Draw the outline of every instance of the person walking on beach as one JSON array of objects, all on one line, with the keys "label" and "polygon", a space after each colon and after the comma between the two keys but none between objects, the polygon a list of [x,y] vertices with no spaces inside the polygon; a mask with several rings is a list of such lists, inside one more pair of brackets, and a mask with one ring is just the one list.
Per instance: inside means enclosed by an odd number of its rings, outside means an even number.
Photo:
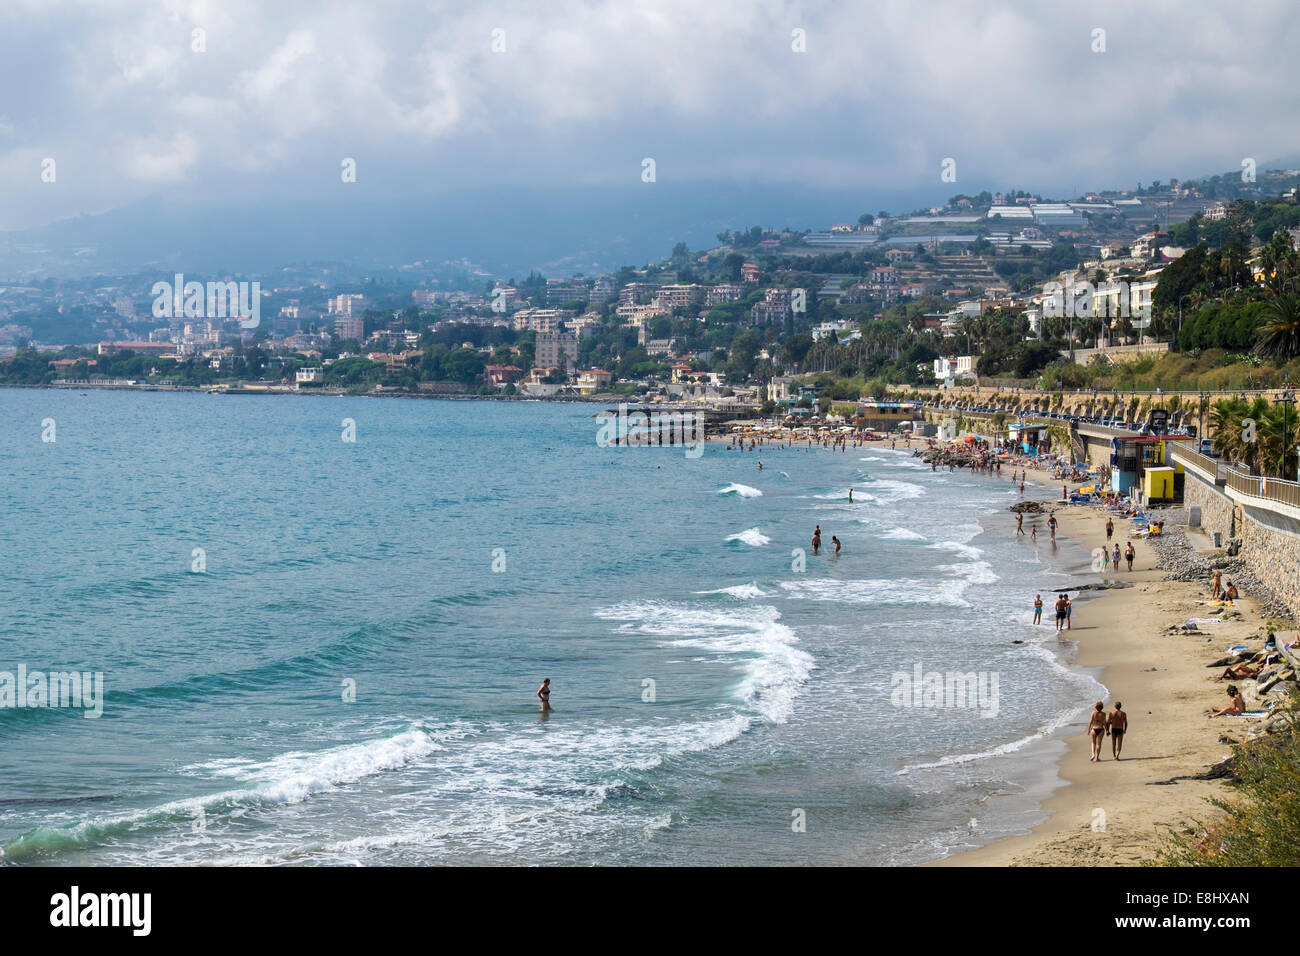
[{"label": "person walking on beach", "polygon": [[1103,546],[1100,550],[1101,554],[1100,554],[1102,566],[1101,570],[1103,574],[1109,569],[1110,561],[1110,553],[1109,549]]},{"label": "person walking on beach", "polygon": [[1030,535],[1031,539],[1036,542],[1037,534],[1037,527],[1036,523],[1031,525],[1031,531]]},{"label": "person walking on beach", "polygon": [[1057,527],[1057,521],[1053,513],[1049,515],[1048,525],[1049,527],[1049,535],[1051,540],[1054,541]]},{"label": "person walking on beach", "polygon": [[1063,630],[1066,618],[1067,598],[1063,592],[1058,598],[1055,604],[1056,626],[1058,635]]},{"label": "person walking on beach", "polygon": [[1112,557],[1112,562],[1114,567],[1118,571],[1120,565],[1121,555],[1119,544],[1116,542],[1113,548]]},{"label": "person walking on beach", "polygon": [[1090,716],[1087,732],[1090,738],[1092,747],[1092,754],[1090,762],[1098,762],[1100,758],[1100,753],[1102,742],[1107,731],[1107,717],[1104,711],[1104,702],[1097,701]]},{"label": "person walking on beach", "polygon": [[551,680],[549,677],[544,679],[536,694],[541,703],[541,711],[548,711],[552,710],[549,700],[551,692],[550,688]]},{"label": "person walking on beach", "polygon": [[1023,513],[1017,513],[1017,527],[1016,529],[1018,537],[1024,535],[1023,526]]},{"label": "person walking on beach", "polygon": [[1125,558],[1127,565],[1127,569],[1130,573],[1133,569],[1133,562],[1135,555],[1135,549],[1133,544],[1130,540],[1127,544],[1125,551]]},{"label": "person walking on beach", "polygon": [[1222,573],[1220,569],[1215,569],[1212,574],[1211,583],[1211,600],[1219,600],[1221,592],[1221,583]]},{"label": "person walking on beach", "polygon": [[1043,608],[1043,602],[1040,594],[1036,594],[1034,605],[1034,615],[1033,622],[1036,626],[1041,624],[1041,620]]},{"label": "person walking on beach", "polygon": [[1112,755],[1114,760],[1119,761],[1124,736],[1127,728],[1127,715],[1122,709],[1122,702],[1116,701],[1113,709],[1108,718],[1109,731],[1112,741]]},{"label": "person walking on beach", "polygon": [[1068,594],[1062,594],[1065,600],[1066,630],[1070,630],[1071,626],[1072,610],[1072,601],[1068,598]]},{"label": "person walking on beach", "polygon": [[1106,524],[1106,537],[1108,543],[1113,538],[1114,527],[1113,520],[1108,517]]}]

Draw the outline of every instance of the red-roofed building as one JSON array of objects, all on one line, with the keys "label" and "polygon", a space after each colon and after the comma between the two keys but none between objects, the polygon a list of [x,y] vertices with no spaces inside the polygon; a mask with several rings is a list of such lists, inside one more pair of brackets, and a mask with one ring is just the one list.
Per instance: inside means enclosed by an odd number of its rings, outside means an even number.
[{"label": "red-roofed building", "polygon": [[523,370],[517,366],[493,364],[485,366],[483,375],[487,384],[498,387],[515,382],[523,375]]}]

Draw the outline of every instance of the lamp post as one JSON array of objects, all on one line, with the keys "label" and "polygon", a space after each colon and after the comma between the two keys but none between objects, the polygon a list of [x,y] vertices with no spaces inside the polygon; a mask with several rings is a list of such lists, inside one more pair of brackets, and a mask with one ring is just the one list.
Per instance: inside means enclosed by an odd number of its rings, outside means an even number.
[{"label": "lamp post", "polygon": [[[1287,455],[1286,450],[1288,446],[1288,410],[1290,405],[1296,402],[1294,391],[1288,388],[1284,390],[1282,394],[1278,399],[1278,403],[1283,404],[1284,419],[1281,446],[1281,477],[1285,480],[1286,461]],[[1298,457],[1297,466],[1300,470],[1300,457]],[[1300,456],[1300,449],[1297,454]],[[1300,478],[1300,472],[1297,477]]]}]

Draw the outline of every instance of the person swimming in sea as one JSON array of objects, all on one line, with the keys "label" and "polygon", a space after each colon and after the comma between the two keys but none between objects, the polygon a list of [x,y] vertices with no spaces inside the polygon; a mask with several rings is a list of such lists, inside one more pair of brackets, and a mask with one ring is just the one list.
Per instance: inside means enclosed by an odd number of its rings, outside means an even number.
[{"label": "person swimming in sea", "polygon": [[841,543],[837,536],[833,535],[831,540],[834,546],[834,553],[837,557],[841,549]]},{"label": "person swimming in sea", "polygon": [[548,711],[552,709],[549,700],[551,692],[550,688],[551,680],[549,677],[544,679],[536,694],[541,703],[541,711]]}]

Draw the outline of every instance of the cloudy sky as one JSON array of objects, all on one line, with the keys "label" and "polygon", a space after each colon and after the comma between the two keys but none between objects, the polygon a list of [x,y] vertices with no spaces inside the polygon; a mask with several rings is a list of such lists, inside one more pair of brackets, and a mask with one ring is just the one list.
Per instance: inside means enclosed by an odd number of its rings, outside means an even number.
[{"label": "cloudy sky", "polygon": [[[530,0],[500,3],[298,0],[5,0],[0,9],[0,229],[22,228],[159,195],[185,199],[332,198],[349,188],[384,198],[443,194],[470,187],[550,188],[640,181],[643,158],[655,159],[657,181],[724,181],[777,190],[789,184],[903,191],[934,183],[937,195],[1019,186],[1048,192],[1104,187],[1239,168],[1243,156],[1261,162],[1300,155],[1295,96],[1300,86],[1300,7],[1292,0],[1254,0],[1250,3],[998,2],[932,4],[915,0],[840,3],[721,0]],[[943,159],[956,160],[957,184],[939,183]],[[341,163],[356,161],[357,183],[342,183]],[[54,159],[55,182],[41,182],[44,160]]]}]

